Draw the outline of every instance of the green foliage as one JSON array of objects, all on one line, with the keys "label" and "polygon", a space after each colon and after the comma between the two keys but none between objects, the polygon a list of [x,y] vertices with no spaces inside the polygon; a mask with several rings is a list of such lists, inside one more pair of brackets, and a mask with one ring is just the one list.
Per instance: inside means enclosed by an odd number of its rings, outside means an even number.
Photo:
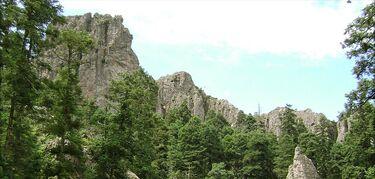
[{"label": "green foliage", "polygon": [[154,161],[152,161],[152,167],[155,172],[155,176],[153,177],[163,179],[167,178],[168,172],[168,140],[169,142],[168,128],[166,124],[166,120],[157,115],[155,117],[155,126],[156,126],[154,131],[153,144],[155,148],[156,157]]},{"label": "green foliage", "polygon": [[251,114],[247,115],[245,114],[241,111],[238,115],[238,122],[237,122],[239,127],[243,130],[247,132],[249,132],[257,129],[261,129],[260,125],[258,123],[255,118]]},{"label": "green foliage", "polygon": [[93,41],[87,33],[72,31],[74,30],[62,30],[57,38],[56,45],[60,46],[60,52],[64,55],[54,57],[61,60],[60,64],[62,64],[60,68],[55,70],[58,72],[56,77],[52,82],[47,84],[47,89],[45,89],[42,104],[44,104],[50,116],[44,119],[45,132],[50,136],[48,142],[52,144],[47,147],[45,152],[56,158],[56,160],[48,164],[48,168],[43,169],[46,176],[69,177],[75,175],[81,175],[83,172],[83,149],[80,134],[82,126],[81,123],[83,117],[82,104],[82,96],[79,84],[79,73],[78,69],[81,62],[82,54],[88,50],[93,45]]},{"label": "green foliage", "polygon": [[191,119],[192,115],[191,111],[189,110],[188,105],[186,101],[185,101],[178,107],[173,109],[169,112],[167,113],[166,117],[165,117],[168,123],[173,123],[177,122],[178,123],[185,124]]},{"label": "green foliage", "polygon": [[234,173],[232,171],[225,169],[225,165],[222,161],[221,163],[214,163],[212,164],[212,168],[209,172],[205,178],[206,179],[233,179],[234,177]]},{"label": "green foliage", "polygon": [[275,140],[272,136],[261,131],[253,131],[249,133],[245,133],[241,131],[236,131],[235,129],[234,133],[228,135],[223,138],[222,141],[224,148],[225,156],[227,165],[235,175],[235,178],[277,178],[273,171],[273,160],[274,154],[272,150]]},{"label": "green foliage", "polygon": [[375,139],[375,124],[375,106],[371,104],[367,103],[362,106],[357,114],[352,116],[351,123],[351,130],[347,135],[340,151],[335,153],[341,153],[341,157],[333,161],[336,163],[340,163],[341,165],[342,178],[350,178],[354,177],[359,178],[364,178],[367,170],[371,172],[372,168],[375,164],[375,147],[373,142]]},{"label": "green foliage", "polygon": [[46,27],[50,24],[61,20],[59,13],[62,9],[55,1],[49,0],[23,0],[19,1],[11,0],[4,0],[0,2],[0,94],[0,164],[4,178],[19,178],[38,177],[37,172],[40,166],[37,145],[37,140],[33,126],[35,122],[33,118],[35,103],[40,87],[40,81],[37,72],[39,65],[36,59],[39,54],[44,48],[45,37],[48,33]]},{"label": "green foliage", "polygon": [[349,36],[344,40],[343,44],[343,48],[347,49],[347,54],[348,58],[355,58],[356,64],[353,69],[353,73],[359,81],[357,89],[352,91],[351,93],[347,95],[349,101],[346,105],[347,109],[350,110],[360,107],[368,101],[374,101],[375,97],[375,53],[374,49],[375,43],[375,36],[373,27],[375,26],[375,22],[374,18],[375,14],[375,3],[373,2],[367,6],[363,10],[363,14],[346,27],[345,34]]},{"label": "green foliage", "polygon": [[328,174],[329,174],[330,170],[326,170],[328,169],[328,165],[330,158],[330,152],[333,142],[330,141],[329,138],[315,134],[311,133],[304,133],[300,135],[299,140],[299,146],[301,147],[302,151],[307,157],[313,161],[314,165],[317,169],[318,170],[318,174],[323,178],[327,178]]},{"label": "green foliage", "polygon": [[276,178],[276,176],[273,172],[273,155],[272,147],[274,142],[272,138],[268,135],[258,131],[255,131],[248,134],[247,148],[245,152],[242,160],[243,164],[242,172],[245,178]]},{"label": "green foliage", "polygon": [[[60,15],[61,9],[56,0],[0,0],[0,169],[0,178],[127,178],[127,171],[131,171],[143,178],[286,178],[288,167],[292,162],[295,148],[298,144],[304,153],[312,160],[322,178],[375,178],[375,107],[373,102],[375,94],[374,49],[374,2],[363,9],[363,14],[349,25],[345,32],[348,36],[343,45],[349,58],[356,58],[356,64],[352,72],[359,80],[357,89],[348,94],[348,102],[343,117],[350,117],[350,130],[343,144],[335,143],[337,135],[334,122],[329,121],[324,117],[319,121],[319,125],[314,133],[308,132],[301,119],[297,118],[291,105],[287,105],[285,112],[280,115],[281,125],[281,135],[278,139],[264,131],[261,120],[251,115],[239,114],[236,128],[232,128],[223,116],[210,110],[202,121],[192,114],[186,101],[162,117],[155,113],[158,89],[154,79],[142,69],[121,75],[119,80],[113,81],[108,96],[108,105],[104,108],[100,108],[83,100],[79,83],[78,71],[83,55],[94,46],[94,40],[87,33],[66,29],[58,30],[54,24],[64,21]],[[61,65],[53,71],[57,74],[54,79],[46,79],[38,75],[42,70],[49,69],[48,64],[39,60],[39,53],[52,47],[57,47],[50,59]],[[108,25],[108,19],[102,19],[102,24]],[[209,108],[205,102],[205,112]]]},{"label": "green foliage", "polygon": [[295,148],[297,145],[294,141],[292,136],[287,135],[283,135],[278,139],[278,143],[275,150],[276,158],[275,156],[274,162],[275,168],[274,166],[274,171],[278,177],[279,178],[285,178],[287,175],[289,165],[291,165],[293,161],[294,152]]},{"label": "green foliage", "polygon": [[[207,165],[208,161],[208,157],[205,155],[207,149],[204,145],[203,137],[203,126],[200,119],[193,117],[184,125],[178,131],[177,137],[173,140],[173,144],[171,140],[168,154],[168,158],[170,167],[170,173],[182,173],[185,177],[196,178],[203,178],[208,169]],[[168,177],[173,179],[173,174]]]},{"label": "green foliage", "polygon": [[162,130],[155,127],[155,122],[161,119],[154,115],[156,102],[157,87],[155,82],[142,68],[132,73],[127,73],[122,75],[119,80],[113,82],[110,89],[109,97],[113,111],[106,114],[100,114],[101,127],[99,137],[93,142],[92,151],[96,165],[98,178],[121,178],[125,177],[126,171],[130,170],[143,178],[151,178],[154,174],[152,163],[156,158],[154,143],[152,138],[155,134],[155,131]]}]

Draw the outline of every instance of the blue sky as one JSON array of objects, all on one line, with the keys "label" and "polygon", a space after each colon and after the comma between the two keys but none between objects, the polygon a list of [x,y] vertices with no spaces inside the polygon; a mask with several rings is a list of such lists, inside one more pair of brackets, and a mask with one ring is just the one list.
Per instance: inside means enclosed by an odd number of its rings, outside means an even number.
[{"label": "blue sky", "polygon": [[87,12],[96,12],[123,16],[125,25],[133,35],[133,49],[136,53],[142,66],[156,79],[161,76],[179,71],[186,71],[191,74],[196,85],[204,90],[207,94],[227,100],[247,113],[256,112],[259,104],[262,112],[267,112],[279,106],[283,106],[288,103],[299,110],[310,108],[314,111],[324,113],[330,120],[337,120],[338,112],[344,110],[345,94],[356,87],[356,81],[351,73],[354,62],[346,58],[340,44],[345,37],[343,33],[346,25],[361,13],[361,9],[371,1],[355,0],[350,4],[346,4],[346,0],[317,1],[309,0],[302,1],[292,0],[268,0],[232,1],[226,0],[216,1],[212,0],[196,1],[157,1],[81,0],[62,0],[65,15],[83,14]]}]

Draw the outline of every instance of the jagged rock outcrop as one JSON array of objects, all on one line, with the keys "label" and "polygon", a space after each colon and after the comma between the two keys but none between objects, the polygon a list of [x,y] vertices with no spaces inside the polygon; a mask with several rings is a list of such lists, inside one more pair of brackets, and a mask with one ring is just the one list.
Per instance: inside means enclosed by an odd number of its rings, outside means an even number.
[{"label": "jagged rock outcrop", "polygon": [[339,121],[337,123],[337,133],[338,131],[337,138],[337,142],[341,143],[344,142],[345,138],[345,137],[350,130],[353,122],[357,119],[358,115],[357,117],[358,114],[355,113],[349,116],[344,116],[340,117]]},{"label": "jagged rock outcrop", "polygon": [[345,140],[345,136],[346,134],[349,130],[349,126],[350,122],[348,122],[348,119],[342,119],[337,122],[337,142],[341,143]]},{"label": "jagged rock outcrop", "polygon": [[[70,16],[66,17],[66,23],[62,25],[57,26],[58,28],[63,29],[68,28],[88,32],[94,39],[96,43],[95,47],[82,57],[82,63],[79,70],[80,84],[84,97],[92,97],[96,99],[97,104],[101,105],[105,104],[105,94],[107,93],[110,82],[117,77],[120,73],[132,71],[139,67],[139,62],[136,55],[131,48],[132,38],[133,38],[128,29],[123,26],[123,18],[120,16],[111,17],[110,15],[103,15],[87,13],[87,14],[79,16]],[[52,69],[56,69],[59,64],[56,63],[56,60],[50,59],[52,51],[46,53],[45,58],[52,65]],[[53,72],[49,74],[51,78],[55,78]]]},{"label": "jagged rock outcrop", "polygon": [[189,108],[193,114],[203,119],[205,116],[205,104],[204,100],[205,96],[204,92],[194,85],[191,75],[185,72],[178,72],[171,75],[167,75],[160,78],[157,82],[159,88],[158,95],[157,111],[162,114],[164,114],[168,111],[178,106],[186,101]]},{"label": "jagged rock outcrop", "polygon": [[295,149],[295,156],[294,154],[293,164],[289,166],[288,175],[287,174],[287,179],[318,179],[320,178],[314,165],[312,161],[308,157],[301,153],[301,151],[299,147],[297,146]]},{"label": "jagged rock outcrop", "polygon": [[130,171],[127,171],[127,177],[130,179],[140,179],[136,174]]},{"label": "jagged rock outcrop", "polygon": [[240,110],[226,100],[214,98],[215,97],[208,96],[207,99],[207,108],[223,115],[223,117],[227,119],[228,123],[232,125],[233,126],[235,126],[237,122],[238,115],[240,112]]},{"label": "jagged rock outcrop", "polygon": [[[263,118],[266,131],[274,133],[276,136],[280,136],[281,132],[281,126],[280,115],[287,109],[284,107],[277,107],[277,108],[273,110],[266,114],[262,115],[262,119]],[[295,111],[296,116],[301,119],[306,127],[309,131],[314,132],[316,131],[316,127],[320,124],[320,119],[325,116],[321,113],[317,113],[313,112],[310,108],[305,110],[299,111]]]},{"label": "jagged rock outcrop", "polygon": [[207,111],[212,110],[221,114],[226,118],[231,125],[233,125],[236,123],[239,111],[241,111],[225,100],[220,100],[207,95],[200,89],[195,85],[192,79],[191,75],[186,72],[178,72],[171,75],[164,76],[160,78],[157,82],[159,87],[158,98],[157,111],[162,114],[164,114],[170,110],[178,106],[186,101],[191,112],[202,119],[206,116]]}]

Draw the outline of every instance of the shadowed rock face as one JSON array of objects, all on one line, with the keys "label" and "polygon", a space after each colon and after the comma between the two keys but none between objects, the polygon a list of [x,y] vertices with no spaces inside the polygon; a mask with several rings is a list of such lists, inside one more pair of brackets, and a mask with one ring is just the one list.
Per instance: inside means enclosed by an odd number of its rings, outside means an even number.
[{"label": "shadowed rock face", "polygon": [[[281,132],[281,124],[280,115],[287,109],[284,107],[277,107],[277,108],[273,110],[266,114],[262,115],[264,122],[266,130],[273,133],[277,136],[280,136]],[[314,132],[316,131],[316,127],[320,124],[320,120],[324,115],[321,113],[317,113],[313,112],[310,108],[305,110],[299,111],[295,111],[297,118],[301,118],[304,124],[309,131]]]},{"label": "shadowed rock face", "polygon": [[185,101],[187,102],[189,108],[194,115],[204,119],[206,114],[209,110],[212,110],[223,115],[228,121],[232,125],[236,124],[238,115],[240,111],[226,100],[220,100],[207,95],[195,85],[192,79],[191,75],[185,72],[178,72],[173,74],[162,77],[157,81],[159,88],[157,110],[159,113],[164,114],[170,110],[178,106]]},{"label": "shadowed rock face", "polygon": [[299,147],[297,146],[295,150],[295,154],[294,156],[293,163],[289,168],[288,172],[287,179],[318,179],[320,178],[314,165],[313,166],[313,162],[308,157],[301,153],[301,151]]},{"label": "shadowed rock face", "polygon": [[[119,73],[133,71],[139,67],[139,62],[136,55],[131,48],[132,36],[129,32],[129,30],[123,26],[123,18],[120,16],[111,17],[110,15],[102,15],[89,13],[81,16],[70,16],[66,17],[66,24],[58,26],[58,28],[63,29],[68,28],[88,32],[94,39],[96,43],[95,47],[82,57],[82,63],[79,70],[80,84],[84,96],[90,98],[95,98],[98,105],[102,105],[106,103],[105,95],[108,91],[110,81],[117,78]],[[56,69],[58,64],[51,59],[53,58],[48,59],[51,55],[51,51],[46,53],[47,60],[51,61],[52,69]],[[48,75],[53,78],[55,74],[52,73]]]}]

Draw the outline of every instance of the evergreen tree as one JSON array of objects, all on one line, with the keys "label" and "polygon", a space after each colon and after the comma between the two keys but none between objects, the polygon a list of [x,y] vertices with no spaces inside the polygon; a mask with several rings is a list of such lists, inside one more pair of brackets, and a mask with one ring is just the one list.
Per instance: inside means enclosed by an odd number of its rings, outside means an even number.
[{"label": "evergreen tree", "polygon": [[228,133],[230,132],[230,126],[229,124],[223,116],[219,114],[212,111],[209,111],[207,115],[206,114],[206,119],[203,125],[203,138],[202,138],[204,146],[207,149],[205,153],[209,161],[209,164],[222,162],[223,160],[224,151],[223,153],[223,147],[221,143],[221,139]]},{"label": "evergreen tree", "polygon": [[86,52],[93,44],[93,40],[88,34],[71,30],[62,30],[56,40],[59,47],[62,53],[54,58],[62,60],[61,64],[62,64],[61,68],[57,69],[57,76],[51,85],[49,91],[48,102],[51,103],[47,105],[51,117],[46,122],[46,130],[49,135],[53,136],[50,142],[51,146],[47,149],[56,159],[45,172],[47,176],[57,176],[57,178],[66,178],[82,174],[83,168],[82,169],[83,163],[82,143],[80,134],[82,115],[82,99],[81,90],[79,84],[79,67],[81,62],[82,54]]},{"label": "evergreen tree", "polygon": [[293,161],[294,151],[297,144],[294,142],[293,137],[286,134],[284,134],[279,138],[275,150],[276,158],[275,156],[274,163],[275,167],[274,168],[274,172],[277,174],[278,178],[284,178],[287,176],[288,170],[289,165],[291,165]]},{"label": "evergreen tree", "polygon": [[247,115],[242,112],[244,111],[240,111],[240,113],[238,115],[238,126],[243,130],[247,132],[249,132],[257,129],[261,129],[261,127],[254,117],[251,114]]},{"label": "evergreen tree", "polygon": [[241,170],[243,166],[243,162],[242,161],[244,154],[247,149],[247,137],[246,133],[241,132],[237,130],[233,130],[235,131],[231,134],[226,135],[222,140],[222,144],[224,148],[225,160],[226,163],[228,168],[235,174],[235,178],[239,178],[243,177],[243,174]]},{"label": "evergreen tree", "polygon": [[344,40],[343,44],[343,48],[347,50],[347,55],[349,59],[354,58],[356,63],[353,69],[353,73],[359,81],[357,89],[352,91],[351,93],[347,95],[349,101],[346,105],[348,110],[359,108],[363,105],[368,101],[374,101],[375,97],[375,52],[374,48],[375,42],[375,36],[373,27],[375,26],[375,22],[374,18],[375,14],[375,2],[373,2],[365,7],[361,16],[357,18],[346,28],[345,33],[348,37]]},{"label": "evergreen tree", "polygon": [[325,178],[327,178],[328,174],[331,171],[327,170],[329,161],[330,161],[330,151],[333,143],[323,136],[311,133],[304,133],[300,135],[299,140],[299,145],[306,156],[313,161],[314,165],[318,171],[320,177]]},{"label": "evergreen tree", "polygon": [[153,139],[153,144],[155,147],[156,157],[152,164],[153,169],[156,173],[155,174],[155,178],[165,179],[168,175],[168,140],[169,142],[168,128],[166,124],[166,120],[157,115],[155,117],[155,129]]},{"label": "evergreen tree", "polygon": [[174,167],[174,171],[171,171],[171,175],[176,172],[179,172],[183,174],[184,178],[202,178],[205,176],[209,169],[208,163],[208,159],[205,154],[207,148],[204,147],[202,131],[202,125],[200,119],[196,118],[197,117],[192,117],[186,125],[179,129],[178,134],[177,142],[172,150],[177,150],[173,152],[178,155],[174,155],[178,161]]},{"label": "evergreen tree", "polygon": [[346,104],[346,110],[342,116],[350,118],[351,127],[349,132],[346,136],[344,142],[340,148],[336,147],[332,149],[331,153],[336,154],[331,163],[336,165],[341,164],[341,166],[337,167],[337,171],[341,171],[341,178],[373,178],[374,176],[375,147],[374,143],[375,139],[374,104],[375,94],[375,70],[374,72],[375,58],[374,49],[375,37],[373,32],[373,28],[375,24],[374,18],[375,8],[375,3],[373,2],[365,7],[362,15],[354,20],[347,28],[345,32],[348,36],[343,43],[343,48],[348,49],[347,54],[348,58],[355,58],[356,64],[353,69],[353,73],[358,80],[358,88],[347,95],[348,101]]},{"label": "evergreen tree", "polygon": [[225,165],[222,161],[221,163],[214,163],[212,164],[212,168],[209,172],[205,178],[206,179],[233,179],[234,177],[234,173],[232,171],[225,169]]},{"label": "evergreen tree", "polygon": [[[31,115],[35,112],[35,100],[38,95],[38,90],[40,87],[40,80],[37,74],[39,64],[37,58],[43,48],[44,50],[45,37],[48,32],[46,27],[51,23],[55,23],[61,20],[59,14],[61,8],[56,1],[50,0],[37,0],[33,1],[29,0],[1,0],[0,5],[1,16],[0,25],[0,89],[0,125],[0,143],[1,149],[0,164],[5,176],[12,178],[16,177],[23,178],[37,176],[38,166],[36,157],[37,153],[36,138],[34,134],[32,126],[34,122]],[[35,164],[35,166],[30,165]]]},{"label": "evergreen tree", "polygon": [[168,143],[167,147],[168,151],[167,154],[168,174],[168,178],[179,178],[183,177],[182,168],[180,167],[184,164],[182,164],[182,154],[180,149],[179,149],[177,144],[179,139],[179,130],[189,121],[192,116],[191,112],[188,108],[185,100],[180,106],[173,109],[167,113],[166,117],[166,121],[168,128]]},{"label": "evergreen tree", "polygon": [[104,119],[103,129],[98,140],[94,143],[93,150],[94,160],[97,164],[98,178],[124,178],[127,170],[130,170],[143,178],[151,178],[154,174],[151,164],[155,157],[155,148],[153,145],[152,137],[154,136],[155,126],[154,116],[156,103],[157,90],[157,86],[154,80],[142,68],[132,73],[122,75],[119,80],[113,82],[110,89],[109,98],[111,100],[113,112],[107,119]]},{"label": "evergreen tree", "polygon": [[269,135],[258,131],[254,131],[248,134],[247,149],[246,149],[242,160],[243,164],[243,168],[241,170],[245,178],[270,178],[268,179],[277,178],[273,171],[273,154],[272,147],[274,142]]},{"label": "evergreen tree", "polygon": [[297,128],[297,126],[299,122],[295,113],[294,114],[295,110],[292,109],[292,105],[288,104],[285,107],[285,111],[278,117],[280,117],[281,125],[281,135],[286,135],[292,137],[294,143],[298,143],[299,128]]}]

